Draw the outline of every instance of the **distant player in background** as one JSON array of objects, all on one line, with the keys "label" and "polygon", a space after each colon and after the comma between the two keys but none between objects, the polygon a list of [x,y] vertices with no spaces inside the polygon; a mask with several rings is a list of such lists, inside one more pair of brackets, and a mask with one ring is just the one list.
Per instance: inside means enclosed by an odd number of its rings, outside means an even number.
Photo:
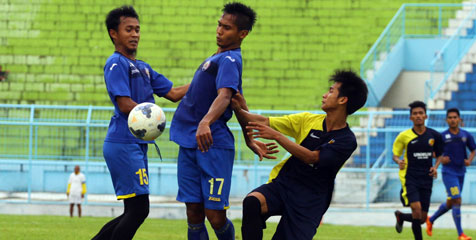
[{"label": "distant player in background", "polygon": [[[403,222],[407,221],[412,223],[412,231],[416,240],[422,240],[421,224],[425,222],[427,218],[427,214],[429,209],[433,183],[433,179],[437,177],[437,168],[441,161],[441,156],[443,149],[443,145],[441,135],[436,131],[425,126],[425,120],[427,119],[426,108],[426,104],[420,101],[416,101],[409,104],[410,110],[410,119],[413,123],[413,127],[400,133],[395,140],[393,147],[393,159],[399,166],[399,176],[402,184],[402,188],[400,197],[403,205],[411,207],[412,214],[405,214],[399,211],[395,211],[396,221],[396,232],[401,233],[403,226]],[[433,167],[433,156],[438,158]],[[404,157],[401,160],[402,153]]]},{"label": "distant player in background", "polygon": [[78,209],[78,217],[81,217],[82,212],[81,205],[82,201],[87,190],[86,187],[86,179],[84,174],[80,172],[80,166],[76,165],[74,169],[74,172],[70,174],[66,193],[68,197],[70,205],[70,217],[74,217],[73,216],[74,205],[76,204]]},{"label": "distant player in background", "polygon": [[103,152],[106,163],[110,172],[116,195],[118,200],[124,200],[124,213],[106,224],[93,239],[132,239],[135,233],[148,215],[149,211],[148,160],[147,155],[148,143],[152,143],[135,138],[128,129],[128,114],[137,104],[145,102],[155,102],[153,94],[167,99],[173,102],[179,101],[185,94],[189,85],[173,88],[172,82],[152,69],[147,63],[136,59],[136,54],[140,38],[140,27],[138,15],[132,6],[123,6],[108,13],[106,20],[106,26],[110,37],[115,47],[115,52],[108,58],[104,68],[104,77],[109,96],[115,108],[103,147]]},{"label": "distant player in background", "polygon": [[[331,202],[335,178],[338,172],[357,147],[356,137],[347,124],[347,117],[362,107],[366,102],[368,90],[363,80],[351,71],[336,71],[329,80],[333,83],[328,92],[324,94],[321,108],[327,114],[314,114],[306,112],[278,117],[266,117],[246,112],[246,104],[241,95],[234,96],[232,105],[239,121],[247,126],[249,136],[274,140],[293,155],[277,164],[271,172],[269,182],[257,188],[247,195],[243,202],[243,213],[242,236],[244,240],[263,239],[263,229],[267,227],[265,221],[271,216],[278,215],[282,216],[275,233],[272,239],[309,240],[313,238],[324,214],[327,210]],[[297,142],[290,141],[285,135],[293,137]]]},{"label": "distant player in background", "polygon": [[[446,120],[449,128],[442,133],[444,144],[444,149],[442,161],[442,178],[445,185],[448,198],[446,202],[441,204],[438,210],[431,217],[427,218],[427,234],[432,237],[432,227],[435,221],[442,215],[451,209],[458,235],[458,240],[471,240],[472,238],[464,234],[461,225],[461,213],[460,209],[461,205],[461,193],[463,188],[466,166],[469,166],[475,156],[476,145],[473,136],[468,132],[460,128],[461,119],[459,110],[455,108],[447,109]],[[467,155],[466,149],[470,149],[471,153],[469,157]]]},{"label": "distant player in background", "polygon": [[[240,3],[234,2],[225,5],[216,30],[216,42],[219,50],[201,64],[196,71],[188,91],[174,114],[170,130],[170,139],[180,146],[178,157],[178,191],[177,200],[185,203],[186,207],[188,227],[188,239],[208,239],[208,233],[204,222],[206,217],[214,230],[218,239],[235,239],[235,231],[232,223],[226,216],[226,211],[229,207],[229,196],[232,171],[235,153],[234,148],[234,138],[226,123],[232,116],[232,110],[230,105],[232,96],[238,92],[242,92],[242,59],[240,46],[242,42],[252,29],[256,19],[256,14],[251,8]],[[247,138],[247,144],[259,152],[256,142],[252,142]],[[262,144],[263,149],[267,148]]]}]

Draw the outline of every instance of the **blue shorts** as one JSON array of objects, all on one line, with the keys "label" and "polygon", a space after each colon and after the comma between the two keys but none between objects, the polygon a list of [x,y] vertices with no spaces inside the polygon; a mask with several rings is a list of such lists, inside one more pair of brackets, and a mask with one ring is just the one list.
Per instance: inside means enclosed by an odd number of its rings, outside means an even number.
[{"label": "blue shorts", "polygon": [[117,199],[125,199],[137,196],[138,195],[149,194],[148,163],[147,152],[148,148],[147,144],[128,144],[120,143],[104,142],[103,149],[103,154],[107,165],[110,172]]},{"label": "blue shorts", "polygon": [[229,208],[229,196],[231,184],[231,180],[234,158],[234,149],[229,149],[211,148],[206,152],[202,152],[195,148],[188,148],[180,147],[178,157],[178,167],[177,172],[179,191],[178,189],[177,201],[188,203],[204,203],[205,209],[222,210]]},{"label": "blue shorts", "polygon": [[461,193],[463,188],[464,180],[464,175],[456,175],[444,173],[442,175],[443,182],[445,186],[448,198],[449,199],[454,199],[461,198]]}]

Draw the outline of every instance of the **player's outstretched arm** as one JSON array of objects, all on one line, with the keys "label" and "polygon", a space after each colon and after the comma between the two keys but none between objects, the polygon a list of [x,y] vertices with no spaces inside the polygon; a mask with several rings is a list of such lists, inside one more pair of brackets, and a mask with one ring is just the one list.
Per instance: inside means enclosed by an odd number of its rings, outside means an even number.
[{"label": "player's outstretched arm", "polygon": [[119,108],[120,111],[125,114],[129,114],[129,112],[138,104],[129,97],[125,96],[119,96],[115,98],[118,104]]},{"label": "player's outstretched arm", "polygon": [[182,99],[185,95],[189,88],[190,84],[188,84],[178,87],[173,87],[164,97],[169,100],[173,102],[176,102]]},{"label": "player's outstretched arm", "polygon": [[260,123],[256,122],[250,122],[246,128],[249,130],[248,135],[259,138],[262,138],[276,141],[291,154],[296,157],[303,162],[307,164],[311,164],[319,162],[320,158],[319,157],[321,151],[317,150],[312,151],[290,140],[280,132],[275,130],[270,127]]},{"label": "player's outstretched arm", "polygon": [[[260,161],[264,158],[271,159],[276,159],[276,157],[271,155],[279,152],[275,143],[264,143],[260,141],[253,139],[253,137],[247,134],[248,130],[247,131],[246,126],[250,118],[247,115],[249,110],[246,104],[246,100],[244,98],[240,93],[236,93],[232,100],[232,107],[234,111],[242,130],[245,141],[248,147],[258,156]],[[256,115],[255,118],[259,118],[262,122],[266,122],[269,126],[269,122],[268,118],[255,114],[251,114],[250,116]]]}]

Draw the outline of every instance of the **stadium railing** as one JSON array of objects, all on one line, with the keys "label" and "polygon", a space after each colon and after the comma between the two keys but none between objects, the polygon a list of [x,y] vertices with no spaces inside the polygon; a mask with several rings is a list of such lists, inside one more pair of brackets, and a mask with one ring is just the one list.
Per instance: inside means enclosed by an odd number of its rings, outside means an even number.
[{"label": "stadium railing", "polygon": [[[102,147],[109,121],[113,111],[113,107],[18,105],[0,104],[0,173],[3,179],[0,183],[0,192],[15,193],[24,193],[28,196],[24,201],[28,203],[35,202],[30,194],[41,192],[61,193],[65,191],[67,179],[75,165],[80,165],[88,180],[88,192],[92,194],[114,194],[108,171],[102,156]],[[384,112],[362,111],[351,115],[348,121],[358,140],[358,148],[342,169],[336,180],[335,203],[351,203],[370,209],[373,203],[399,202],[398,193],[400,186],[398,175],[398,167],[392,160],[392,144],[398,133],[411,127],[408,111],[388,111]],[[261,162],[244,144],[240,126],[233,117],[229,125],[235,137],[236,155],[231,197],[242,197],[252,189],[267,181],[267,177],[272,167],[277,161],[265,160]],[[169,141],[168,130],[156,140],[161,149],[163,161],[159,159],[155,151],[149,151],[149,170],[151,194],[155,195],[174,196],[176,192],[176,159],[178,148],[176,144]],[[439,131],[446,129],[445,111],[428,111],[427,125]],[[462,111],[461,115],[464,120],[466,130],[476,135],[476,111]],[[294,113],[298,111],[259,110],[253,112],[267,116],[277,116]],[[435,191],[433,201],[445,200],[444,191],[440,180],[434,185],[442,191]],[[164,108],[169,127],[175,108]],[[281,147],[278,160],[288,156]],[[468,172],[476,175],[476,170],[472,165]],[[468,178],[467,185],[474,184],[473,178]],[[476,202],[476,198],[464,196],[469,200]],[[470,190],[462,194],[471,194]]]}]

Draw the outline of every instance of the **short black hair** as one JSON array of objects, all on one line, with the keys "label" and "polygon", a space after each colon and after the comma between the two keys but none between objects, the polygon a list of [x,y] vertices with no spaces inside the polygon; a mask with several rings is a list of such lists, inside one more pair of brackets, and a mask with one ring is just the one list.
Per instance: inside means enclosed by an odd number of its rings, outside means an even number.
[{"label": "short black hair", "polygon": [[342,83],[338,90],[339,92],[339,97],[346,97],[348,98],[346,110],[348,115],[352,114],[363,106],[366,102],[368,93],[368,89],[366,84],[356,73],[351,70],[336,70],[332,76],[331,76],[329,81],[337,83]]},{"label": "short black hair", "polygon": [[223,9],[222,10],[224,13],[234,15],[236,16],[235,24],[236,24],[239,30],[247,30],[251,32],[252,28],[254,25],[256,21],[256,12],[252,9],[250,7],[238,2],[231,2],[233,3],[229,3],[225,4]]},{"label": "short black hair", "polygon": [[426,104],[424,102],[420,101],[416,100],[418,101],[415,101],[411,103],[408,105],[410,108],[410,115],[412,114],[412,110],[415,108],[421,107],[422,109],[423,107],[425,114],[426,112]]},{"label": "short black hair", "polygon": [[448,109],[446,113],[446,117],[448,117],[449,113],[454,112],[458,115],[459,118],[460,114],[460,113],[459,109],[455,108],[451,108],[449,109]]},{"label": "short black hair", "polygon": [[[107,28],[108,34],[110,29],[114,29],[114,30],[118,31],[118,27],[120,24],[120,18],[123,17],[129,17],[136,18],[139,22],[139,17],[133,6],[129,5],[124,5],[120,7],[112,10],[108,13],[105,22]],[[111,36],[109,35],[110,37],[112,42],[114,43],[114,42]]]}]

